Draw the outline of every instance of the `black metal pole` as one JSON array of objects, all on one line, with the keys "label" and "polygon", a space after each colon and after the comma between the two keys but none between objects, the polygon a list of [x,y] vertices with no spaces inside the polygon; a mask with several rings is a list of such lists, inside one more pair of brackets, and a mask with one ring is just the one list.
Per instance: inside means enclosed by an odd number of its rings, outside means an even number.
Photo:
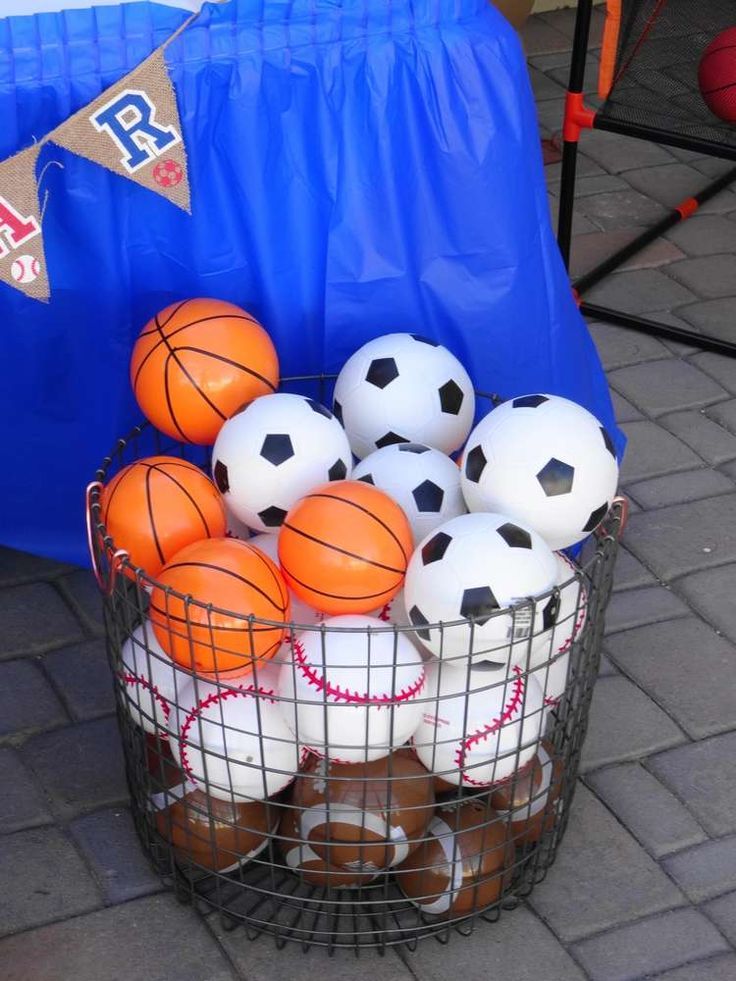
[{"label": "black metal pole", "polygon": [[636,331],[692,345],[701,349],[736,358],[736,343],[657,322],[594,304],[583,302],[579,308],[584,315],[593,319],[615,324]]},{"label": "black metal pole", "polygon": [[[578,143],[577,139],[565,139],[563,149],[558,222],[558,243],[566,267],[569,268],[573,218]],[[579,0],[577,12],[573,44],[568,93],[582,94],[583,89],[592,12],[592,0]]]},{"label": "black metal pole", "polygon": [[736,168],[733,168],[705,187],[702,191],[683,202],[657,223],[581,277],[573,285],[579,296],[595,285],[637,253],[670,229],[697,211],[699,207],[736,181]]}]

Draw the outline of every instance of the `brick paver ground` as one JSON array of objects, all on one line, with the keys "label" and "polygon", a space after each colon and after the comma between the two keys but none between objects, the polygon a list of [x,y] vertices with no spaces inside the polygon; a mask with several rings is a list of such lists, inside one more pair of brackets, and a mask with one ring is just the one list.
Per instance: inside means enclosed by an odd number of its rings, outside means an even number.
[{"label": "brick paver ground", "polygon": [[[633,511],[622,549],[579,786],[565,842],[546,880],[519,909],[443,947],[429,940],[414,953],[328,958],[318,950],[306,957],[294,946],[278,952],[267,938],[250,944],[242,931],[225,932],[214,916],[205,921],[162,889],[140,854],[128,811],[97,598],[89,573],[0,548],[0,938],[0,976],[13,981],[211,981],[315,976],[430,981],[463,975],[466,981],[562,981],[660,978],[664,981],[718,981],[736,978],[736,437],[736,361],[600,324],[591,327],[611,382],[619,418],[631,441],[621,479]],[[736,321],[736,193],[727,191],[592,292],[592,299],[733,337]],[[573,267],[577,273],[628,239],[673,203],[699,189],[723,164],[696,155],[595,131],[583,134]],[[573,22],[572,11],[534,16],[524,33],[543,137],[559,131]],[[551,211],[556,214],[560,166],[547,167]],[[594,56],[586,87],[595,89]],[[598,43],[602,18],[596,16],[593,42]]]}]

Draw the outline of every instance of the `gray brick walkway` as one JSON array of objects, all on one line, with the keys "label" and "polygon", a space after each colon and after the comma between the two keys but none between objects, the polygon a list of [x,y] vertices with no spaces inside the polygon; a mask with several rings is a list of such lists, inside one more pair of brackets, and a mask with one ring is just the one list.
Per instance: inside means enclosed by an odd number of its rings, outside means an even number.
[{"label": "gray brick walkway", "polygon": [[[658,978],[662,981],[732,981],[736,976],[736,409],[736,361],[599,323],[591,328],[612,384],[618,416],[630,440],[622,480],[633,510],[620,558],[607,626],[602,677],[596,689],[578,789],[565,842],[547,878],[519,909],[444,946],[427,941],[414,953],[328,958],[320,951],[276,950],[268,939],[250,943],[243,931],[225,932],[214,916],[204,920],[163,890],[140,853],[130,819],[95,588],[87,572],[0,548],[0,971],[8,981],[269,981],[278,977],[435,981],[462,976],[469,981],[568,981]],[[736,192],[728,191],[596,289],[595,299],[733,338],[736,326]],[[695,191],[723,164],[679,151],[595,131],[583,135],[573,266],[578,272],[626,241],[677,199]],[[533,17],[524,33],[543,136],[559,130],[573,21],[571,10]],[[557,211],[560,167],[547,168],[551,211]],[[601,16],[596,12],[594,42],[600,36]],[[591,70],[585,86],[593,92],[596,78]]]}]

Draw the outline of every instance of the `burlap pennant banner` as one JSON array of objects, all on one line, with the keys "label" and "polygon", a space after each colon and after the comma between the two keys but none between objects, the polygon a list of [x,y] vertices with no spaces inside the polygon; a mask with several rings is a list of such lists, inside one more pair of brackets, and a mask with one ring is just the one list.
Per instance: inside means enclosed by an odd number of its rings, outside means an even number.
[{"label": "burlap pennant banner", "polygon": [[46,268],[36,174],[37,155],[46,143],[54,143],[158,194],[190,214],[190,190],[185,147],[175,92],[169,76],[164,54],[166,47],[197,18],[193,13],[161,47],[130,73],[31,147],[0,163],[0,280],[38,300],[49,300],[51,290]]},{"label": "burlap pennant banner", "polygon": [[44,250],[41,224],[42,220],[36,176],[36,165],[41,146],[37,144],[0,163],[0,280],[38,300],[48,300],[50,294]]},{"label": "burlap pennant banner", "polygon": [[163,50],[159,49],[138,67],[48,135],[49,140],[159,194],[186,211],[190,212],[190,193],[185,149],[175,93],[167,69]]}]

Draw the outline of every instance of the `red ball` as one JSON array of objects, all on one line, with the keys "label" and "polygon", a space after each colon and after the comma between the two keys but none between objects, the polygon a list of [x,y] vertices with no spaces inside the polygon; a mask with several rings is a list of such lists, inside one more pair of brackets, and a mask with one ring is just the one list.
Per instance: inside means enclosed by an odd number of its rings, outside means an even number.
[{"label": "red ball", "polygon": [[701,94],[710,111],[727,123],[736,124],[736,26],[724,31],[715,38],[706,49],[699,64],[698,78]]}]

